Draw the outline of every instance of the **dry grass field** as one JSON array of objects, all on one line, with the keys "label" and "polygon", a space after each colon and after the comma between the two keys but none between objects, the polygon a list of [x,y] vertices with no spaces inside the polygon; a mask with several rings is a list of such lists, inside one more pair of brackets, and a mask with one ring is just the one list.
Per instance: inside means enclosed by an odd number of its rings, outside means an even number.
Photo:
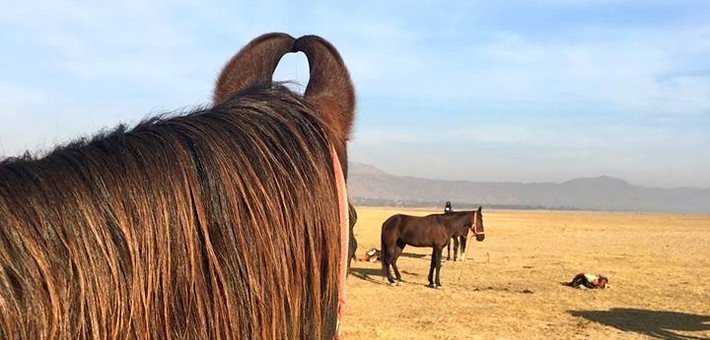
[{"label": "dry grass field", "polygon": [[[485,242],[470,241],[467,262],[444,262],[441,274],[443,289],[426,288],[431,249],[407,247],[398,263],[405,282],[396,288],[385,283],[381,275],[381,263],[353,262],[353,270],[347,282],[348,301],[341,331],[346,339],[646,339],[710,339],[710,216],[587,212],[511,211],[484,210]],[[380,248],[379,240],[382,221],[394,213],[425,215],[434,211],[372,208],[358,208],[359,219],[355,232],[359,243],[358,256],[371,247]],[[602,290],[576,289],[560,285],[580,272],[600,273],[609,277],[613,289]]]}]

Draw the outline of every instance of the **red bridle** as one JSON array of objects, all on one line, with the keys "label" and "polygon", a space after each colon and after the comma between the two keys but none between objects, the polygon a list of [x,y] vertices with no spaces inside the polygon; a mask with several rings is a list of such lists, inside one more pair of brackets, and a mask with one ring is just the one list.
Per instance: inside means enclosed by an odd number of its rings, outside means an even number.
[{"label": "red bridle", "polygon": [[338,297],[337,318],[335,339],[340,339],[339,329],[341,317],[344,313],[345,301],[345,286],[347,274],[348,247],[349,245],[349,231],[348,233],[349,221],[347,192],[344,174],[341,165],[339,158],[332,144],[330,150],[334,172],[334,176],[336,184],[338,198],[340,227],[340,269],[338,279]]}]

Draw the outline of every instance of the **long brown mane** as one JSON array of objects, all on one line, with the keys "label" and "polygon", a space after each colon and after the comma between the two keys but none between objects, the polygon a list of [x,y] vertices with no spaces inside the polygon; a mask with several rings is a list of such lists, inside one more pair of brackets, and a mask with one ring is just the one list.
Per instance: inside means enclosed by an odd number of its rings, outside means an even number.
[{"label": "long brown mane", "polygon": [[[263,339],[329,338],[335,335],[339,263],[339,209],[329,145],[333,145],[346,163],[345,143],[351,128],[354,101],[341,100],[342,92],[354,98],[349,77],[335,49],[319,37],[307,36],[296,40],[284,34],[270,34],[255,39],[230,61],[223,71],[215,91],[215,106],[180,116],[150,119],[131,129],[120,128],[85,141],[75,142],[37,158],[27,156],[0,162],[0,338],[175,338],[198,339],[240,338]],[[302,97],[271,81],[271,74],[281,56],[289,51],[305,51],[313,70],[308,88],[318,88]],[[319,62],[317,54],[324,54],[332,63]],[[329,77],[314,76],[313,68]]]}]

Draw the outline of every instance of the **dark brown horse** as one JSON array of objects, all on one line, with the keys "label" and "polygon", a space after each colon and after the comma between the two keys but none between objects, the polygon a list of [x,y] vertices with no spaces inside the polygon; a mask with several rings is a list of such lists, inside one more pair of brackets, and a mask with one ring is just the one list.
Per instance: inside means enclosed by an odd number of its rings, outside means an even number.
[{"label": "dark brown horse", "polygon": [[[347,173],[346,145],[354,116],[354,92],[347,71],[337,51],[329,43],[314,35],[295,39],[285,34],[266,34],[246,45],[224,68],[216,84],[213,106],[183,115],[152,118],[130,129],[122,127],[87,140],[77,141],[58,148],[40,157],[26,156],[0,162],[0,339],[110,338],[183,339],[328,339],[335,336],[346,269],[347,244],[347,205],[343,180]],[[272,74],[284,53],[304,52],[310,64],[310,80],[303,96],[271,81]]]},{"label": "dark brown horse", "polygon": [[[396,280],[401,282],[401,277],[397,265],[397,260],[406,245],[418,247],[432,247],[431,265],[428,277],[429,285],[436,288],[441,287],[440,276],[441,260],[443,247],[447,245],[449,241],[455,233],[470,230],[479,242],[485,239],[482,212],[480,206],[478,210],[453,212],[445,214],[434,214],[421,217],[398,214],[390,217],[383,223],[381,236],[382,258],[383,271],[391,285],[396,282],[389,269],[390,264],[395,272]],[[434,279],[434,270],[437,271]]]}]

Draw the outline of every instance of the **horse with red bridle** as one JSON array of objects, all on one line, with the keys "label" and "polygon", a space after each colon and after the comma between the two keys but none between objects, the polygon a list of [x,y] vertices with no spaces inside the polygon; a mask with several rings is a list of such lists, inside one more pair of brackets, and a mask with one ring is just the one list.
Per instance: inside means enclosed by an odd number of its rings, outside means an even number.
[{"label": "horse with red bridle", "polygon": [[[421,217],[399,214],[391,216],[382,224],[381,243],[383,273],[388,280],[390,284],[395,284],[395,279],[400,283],[402,279],[397,266],[397,260],[407,244],[416,247],[431,247],[432,251],[429,275],[428,276],[429,286],[436,288],[441,287],[440,274],[442,255],[442,250],[456,233],[462,234],[470,230],[471,234],[475,236],[478,241],[483,241],[485,237],[482,211],[480,207],[474,211],[460,211],[441,214],[433,214]],[[397,277],[393,278],[389,268],[391,265]]]}]

